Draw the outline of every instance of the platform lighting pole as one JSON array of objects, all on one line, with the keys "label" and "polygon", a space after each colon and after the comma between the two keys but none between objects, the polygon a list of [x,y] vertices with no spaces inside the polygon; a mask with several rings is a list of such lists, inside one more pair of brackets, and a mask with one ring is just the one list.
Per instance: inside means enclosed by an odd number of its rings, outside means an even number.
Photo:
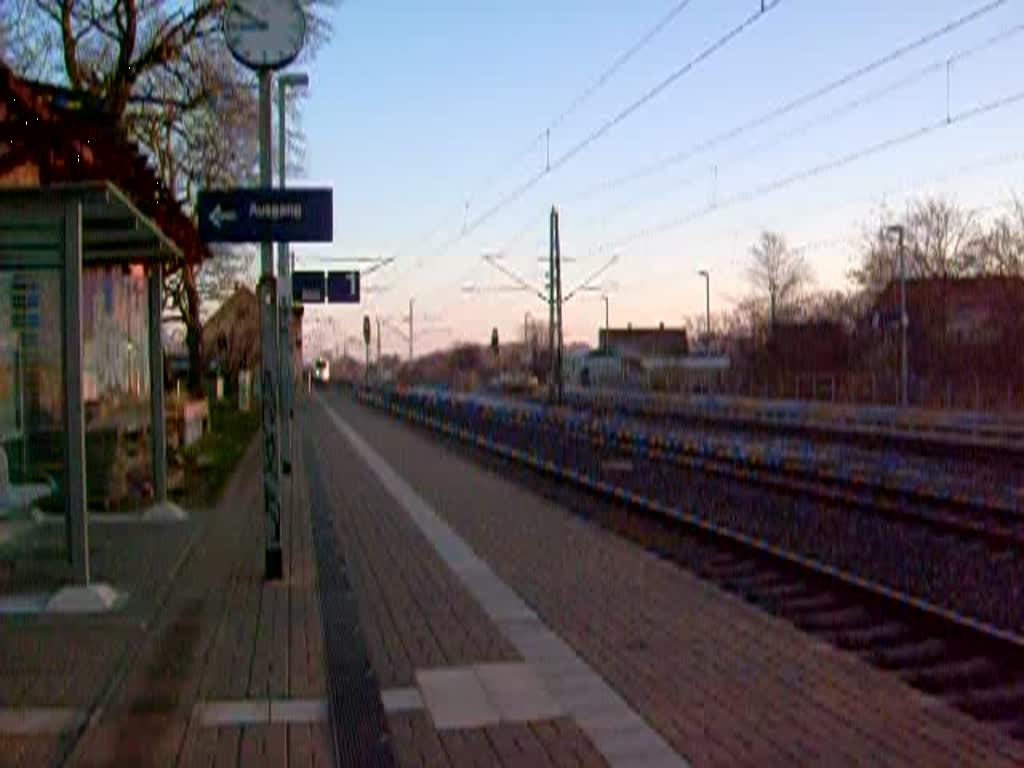
[{"label": "platform lighting pole", "polygon": [[901,330],[900,345],[900,399],[902,407],[907,407],[909,403],[908,332],[909,319],[907,314],[906,299],[905,229],[903,225],[892,225],[887,230],[888,234],[897,234],[898,239],[900,285],[900,326]]},{"label": "platform lighting pole", "polygon": [[706,286],[706,353],[710,356],[711,327],[710,314],[710,280],[708,270],[699,270],[698,274],[705,278]]},{"label": "platform lighting pole", "polygon": [[604,343],[602,346],[603,351],[607,353],[610,330],[610,325],[609,320],[610,316],[609,305],[609,295],[603,295],[602,297],[605,309],[605,336]]},{"label": "platform lighting pole", "polygon": [[[294,372],[292,363],[291,322],[292,297],[291,292],[291,261],[289,257],[289,245],[282,241],[278,244],[279,308],[279,341],[280,365],[281,464],[284,475],[291,475],[292,445],[292,423],[294,407]],[[310,80],[306,73],[289,73],[278,76],[278,167],[279,187],[284,189],[286,185],[287,134],[286,129],[286,92],[289,87],[307,87]]]}]

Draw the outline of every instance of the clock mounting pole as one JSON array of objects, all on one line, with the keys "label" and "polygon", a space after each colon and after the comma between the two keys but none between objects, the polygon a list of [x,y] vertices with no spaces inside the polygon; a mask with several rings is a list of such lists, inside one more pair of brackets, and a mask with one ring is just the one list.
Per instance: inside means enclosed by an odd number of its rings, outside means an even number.
[{"label": "clock mounting pole", "polygon": [[[281,535],[281,475],[279,457],[280,420],[281,416],[278,375],[278,332],[277,287],[273,266],[273,244],[267,240],[260,243],[261,255],[261,277],[258,290],[260,309],[262,408],[263,434],[263,468],[265,535],[265,577],[269,580],[277,580],[283,577],[283,565]],[[263,68],[258,71],[259,81],[259,124],[260,188],[272,189],[271,113],[272,69]]]}]

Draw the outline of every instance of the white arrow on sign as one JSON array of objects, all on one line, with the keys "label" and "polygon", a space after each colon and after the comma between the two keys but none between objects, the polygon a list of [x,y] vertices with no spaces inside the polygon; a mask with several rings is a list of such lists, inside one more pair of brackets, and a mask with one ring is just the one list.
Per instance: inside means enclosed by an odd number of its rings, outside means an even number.
[{"label": "white arrow on sign", "polygon": [[237,220],[237,213],[232,210],[226,210],[222,209],[219,202],[212,211],[209,216],[210,221],[216,228],[220,229],[222,222],[231,222]]}]

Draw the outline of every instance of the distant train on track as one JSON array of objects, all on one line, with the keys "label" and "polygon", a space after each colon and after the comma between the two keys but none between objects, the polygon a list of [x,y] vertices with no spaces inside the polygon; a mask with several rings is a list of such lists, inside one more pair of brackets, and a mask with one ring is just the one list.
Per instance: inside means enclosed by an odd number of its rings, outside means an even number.
[{"label": "distant train on track", "polygon": [[330,362],[325,358],[321,357],[317,357],[314,362],[313,367],[313,377],[314,381],[320,384],[326,384],[330,383],[331,377]]}]

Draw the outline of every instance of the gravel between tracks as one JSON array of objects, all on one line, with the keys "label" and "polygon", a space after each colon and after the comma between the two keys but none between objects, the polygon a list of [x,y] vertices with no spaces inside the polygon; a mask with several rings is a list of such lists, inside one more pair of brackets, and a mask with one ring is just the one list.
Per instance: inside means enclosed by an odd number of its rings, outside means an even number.
[{"label": "gravel between tracks", "polygon": [[[1024,633],[1024,562],[1016,548],[996,549],[977,540],[966,540],[906,521],[894,520],[860,509],[782,494],[677,468],[645,467],[638,461],[631,487],[670,494],[672,502],[717,524],[755,536],[784,549],[813,558],[961,613],[1015,632]],[[485,462],[517,477],[523,482],[556,498],[580,513],[603,516],[616,506],[564,487],[554,488],[554,481],[539,482],[535,473],[512,466],[509,462],[490,458]],[[570,452],[576,461],[585,460],[586,447],[577,444]],[[480,458],[480,450],[461,449]]]}]

